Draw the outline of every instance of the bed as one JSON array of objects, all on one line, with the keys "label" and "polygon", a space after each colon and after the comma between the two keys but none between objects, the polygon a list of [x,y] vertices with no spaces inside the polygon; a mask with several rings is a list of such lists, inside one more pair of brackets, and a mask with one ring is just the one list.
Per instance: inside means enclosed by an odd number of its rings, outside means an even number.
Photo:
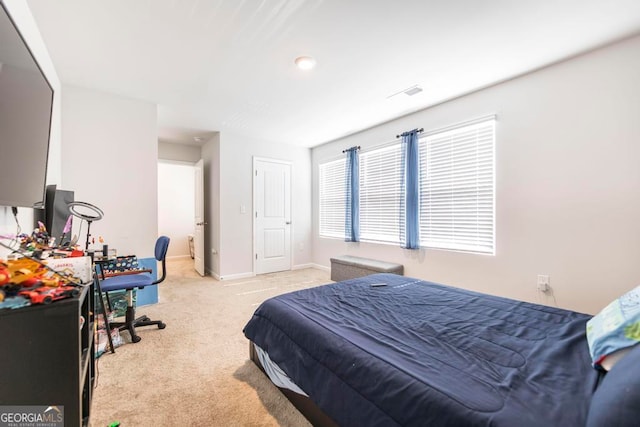
[{"label": "bed", "polygon": [[256,311],[244,329],[245,336],[250,340],[251,359],[264,370],[272,372],[268,365],[273,365],[283,379],[274,382],[314,425],[369,426],[513,426],[585,426],[592,398],[604,376],[593,368],[585,336],[585,324],[592,316],[560,309],[512,300],[391,274],[377,274],[286,294],[265,301]]}]

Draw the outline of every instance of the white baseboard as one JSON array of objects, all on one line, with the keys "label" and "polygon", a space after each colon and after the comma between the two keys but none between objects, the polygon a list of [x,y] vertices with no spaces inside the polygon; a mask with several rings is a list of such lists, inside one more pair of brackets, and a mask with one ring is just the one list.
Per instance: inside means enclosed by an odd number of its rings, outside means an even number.
[{"label": "white baseboard", "polygon": [[300,264],[292,266],[291,270],[297,270],[309,268],[314,268],[314,264],[312,263],[306,263],[304,264]]},{"label": "white baseboard", "polygon": [[310,264],[312,267],[323,271],[330,272],[330,267],[321,265],[319,264],[314,263]]},{"label": "white baseboard", "polygon": [[330,268],[318,264],[312,263],[306,263],[304,264],[295,265],[290,269],[293,270],[298,270],[302,269],[311,268],[317,269],[325,271],[330,271]]},{"label": "white baseboard", "polygon": [[[252,272],[240,273],[221,276],[211,271],[207,271],[210,275],[216,279],[221,281],[225,281],[241,279],[248,278],[257,276]],[[292,266],[291,270],[297,270],[309,268],[313,268],[329,272],[330,268],[318,264],[312,263],[307,263],[305,264],[300,264]]]},{"label": "white baseboard", "polygon": [[205,274],[206,276],[210,276],[216,279],[216,280],[220,280],[220,276],[211,269],[209,268],[205,268]]},{"label": "white baseboard", "polygon": [[223,281],[233,280],[246,278],[250,277],[254,277],[256,275],[252,272],[248,272],[246,273],[241,273],[233,274],[222,276],[215,275],[214,277],[218,278],[218,280]]},{"label": "white baseboard", "polygon": [[166,259],[168,260],[172,260],[185,259],[190,258],[190,255],[186,254],[188,255],[183,255],[167,256]]}]

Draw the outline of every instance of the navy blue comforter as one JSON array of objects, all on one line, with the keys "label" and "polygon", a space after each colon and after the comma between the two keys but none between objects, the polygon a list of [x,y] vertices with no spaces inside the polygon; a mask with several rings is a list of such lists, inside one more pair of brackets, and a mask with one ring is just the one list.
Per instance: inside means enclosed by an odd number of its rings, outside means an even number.
[{"label": "navy blue comforter", "polygon": [[[245,335],[263,349],[322,410],[342,426],[583,426],[598,378],[597,372],[591,367],[585,335],[585,325],[588,315],[478,293],[395,275],[380,274],[277,296],[263,303],[244,329]],[[381,282],[387,286],[370,286]]]}]

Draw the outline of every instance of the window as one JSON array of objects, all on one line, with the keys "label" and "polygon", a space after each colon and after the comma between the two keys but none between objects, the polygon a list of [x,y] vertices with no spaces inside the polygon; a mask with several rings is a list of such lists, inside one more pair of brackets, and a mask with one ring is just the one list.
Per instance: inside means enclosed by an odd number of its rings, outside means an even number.
[{"label": "window", "polygon": [[[495,199],[494,156],[495,134],[495,119],[486,117],[475,121],[422,135],[419,142],[420,158],[420,242],[423,247],[493,254],[495,249],[494,221]],[[396,144],[360,153],[360,235],[362,241],[386,242],[400,244],[402,237],[400,227],[402,188],[402,143]],[[320,237],[345,238],[346,185],[345,180],[345,158],[319,165],[319,215]]]},{"label": "window", "polygon": [[421,169],[424,173],[420,188],[420,235],[421,245],[429,247],[494,254],[494,137],[495,121],[491,119],[470,125],[428,135],[422,138],[420,144]]},{"label": "window", "polygon": [[362,153],[360,157],[360,230],[361,240],[368,241],[376,241],[396,243],[400,243],[400,229],[401,177],[401,144],[394,145]]},{"label": "window", "polygon": [[345,238],[346,187],[345,183],[346,163],[345,159],[338,160],[319,165],[319,233],[321,237]]}]

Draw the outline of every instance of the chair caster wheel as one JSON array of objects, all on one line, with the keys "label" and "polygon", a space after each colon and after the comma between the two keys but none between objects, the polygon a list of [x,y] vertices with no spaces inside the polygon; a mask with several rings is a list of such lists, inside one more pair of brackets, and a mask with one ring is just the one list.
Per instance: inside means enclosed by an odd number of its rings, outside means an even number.
[{"label": "chair caster wheel", "polygon": [[136,335],[135,335],[131,337],[133,343],[137,343],[137,342],[141,341],[141,337],[140,337]]},{"label": "chair caster wheel", "polygon": [[158,324],[158,329],[162,329],[166,328],[166,324],[162,323],[159,323],[161,324]]}]

